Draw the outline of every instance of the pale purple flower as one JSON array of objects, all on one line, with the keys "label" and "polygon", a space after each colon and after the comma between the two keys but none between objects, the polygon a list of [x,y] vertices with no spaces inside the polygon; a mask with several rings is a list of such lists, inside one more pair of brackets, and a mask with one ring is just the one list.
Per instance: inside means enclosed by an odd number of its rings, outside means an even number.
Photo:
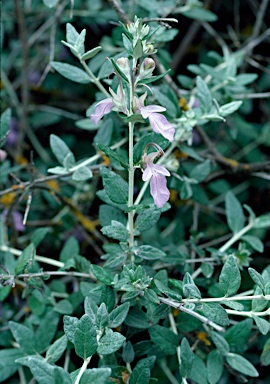
[{"label": "pale purple flower", "polygon": [[19,131],[18,125],[18,121],[16,118],[12,117],[11,116],[10,126],[10,130],[5,144],[7,148],[12,147],[13,147],[17,144],[18,136],[18,129]]},{"label": "pale purple flower", "polygon": [[[11,212],[11,218],[13,221],[14,228],[18,231],[25,231],[25,226],[23,223],[23,217],[21,213],[19,211],[15,210]],[[2,218],[5,219],[8,213],[8,210],[6,209],[4,209],[2,213]]]},{"label": "pale purple flower", "polygon": [[95,113],[91,115],[91,119],[96,125],[102,117],[107,114],[112,110],[114,104],[111,98],[107,98],[96,104],[96,106]]},{"label": "pale purple flower", "polygon": [[126,106],[127,102],[126,98],[125,93],[123,90],[122,86],[119,85],[117,89],[117,93],[115,93],[110,87],[109,90],[112,95],[112,98],[107,98],[103,100],[96,104],[96,106],[95,113],[91,115],[91,119],[96,125],[102,117],[107,114],[111,112],[111,110],[128,114],[129,112]]},{"label": "pale purple flower", "polygon": [[169,123],[165,116],[157,112],[163,112],[167,109],[166,108],[156,105],[147,105],[149,106],[144,106],[140,108],[140,112],[141,112],[143,118],[149,118],[150,124],[152,128],[156,133],[160,133],[161,134],[167,139],[172,142],[174,139],[175,129],[172,124]]},{"label": "pale purple flower", "polygon": [[160,208],[169,200],[170,193],[167,187],[166,182],[166,176],[170,176],[170,172],[164,167],[158,164],[154,164],[154,159],[159,156],[159,152],[155,152],[143,156],[143,163],[145,167],[142,177],[143,181],[146,181],[150,179],[150,192],[152,196],[157,207]]}]

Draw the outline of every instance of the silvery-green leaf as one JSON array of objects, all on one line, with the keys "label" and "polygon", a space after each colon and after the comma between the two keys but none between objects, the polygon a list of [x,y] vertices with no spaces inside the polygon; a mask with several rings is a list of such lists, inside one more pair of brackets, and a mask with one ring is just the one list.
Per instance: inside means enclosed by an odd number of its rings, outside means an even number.
[{"label": "silvery-green leaf", "polygon": [[115,352],[122,347],[123,344],[126,339],[123,335],[117,332],[112,332],[111,329],[109,333],[108,331],[100,340],[98,344],[97,352],[102,355],[105,355],[110,354]]},{"label": "silvery-green leaf", "polygon": [[208,354],[207,359],[207,370],[208,380],[210,384],[217,384],[219,381],[222,375],[224,367],[223,366],[223,359],[221,354],[219,350],[213,350]]},{"label": "silvery-green leaf", "polygon": [[219,287],[224,294],[226,296],[230,296],[236,293],[240,286],[241,282],[241,275],[239,269],[239,268],[234,257],[234,256],[229,255],[226,259],[226,260],[222,268],[221,273],[219,279]]},{"label": "silvery-green leaf", "polygon": [[93,175],[91,170],[86,166],[85,166],[78,168],[72,175],[72,179],[75,181],[84,181],[89,179],[92,178]]},{"label": "silvery-green leaf", "polygon": [[190,373],[192,369],[193,364],[194,356],[193,352],[186,338],[183,338],[181,342],[180,351],[180,356],[181,360],[180,371],[181,376],[186,378],[190,376]]},{"label": "silvery-green leaf", "polygon": [[84,60],[87,60],[92,58],[97,55],[96,54],[102,50],[102,47],[100,46],[98,46],[90,50],[83,54],[82,58],[80,59]]},{"label": "silvery-green leaf", "polygon": [[265,335],[269,332],[270,328],[270,322],[265,319],[261,317],[254,315],[252,315],[253,319],[254,319],[257,326],[262,334]]},{"label": "silvery-green leaf", "polygon": [[57,136],[53,134],[51,134],[50,137],[50,146],[53,153],[56,158],[60,164],[64,165],[64,162],[67,157],[68,156],[70,156],[72,159],[73,164],[75,161],[73,153],[71,151],[64,141]]},{"label": "silvery-green leaf", "polygon": [[67,346],[68,339],[67,339],[66,335],[63,335],[63,336],[56,340],[49,348],[46,353],[46,360],[51,363],[53,363],[55,362],[61,357]]},{"label": "silvery-green leaf", "polygon": [[231,353],[226,356],[226,360],[227,362],[232,368],[241,373],[251,377],[258,377],[259,375],[258,371],[256,369],[247,359],[240,355],[232,353]]},{"label": "silvery-green leaf", "polygon": [[66,36],[67,42],[73,46],[74,46],[75,43],[79,35],[79,34],[73,26],[69,23],[67,23],[66,26]]},{"label": "silvery-green leaf", "polygon": [[91,319],[88,315],[83,315],[81,319],[78,322],[74,334],[74,343],[76,354],[81,358],[85,359],[93,355],[96,351],[98,346],[97,342],[96,333],[96,329],[94,324]]},{"label": "silvery-green leaf", "polygon": [[249,244],[252,248],[258,252],[262,253],[264,250],[264,245],[263,243],[258,237],[250,235],[246,235],[241,237],[241,240],[243,240]]},{"label": "silvery-green leaf", "polygon": [[58,2],[58,0],[43,0],[43,2],[48,8],[52,8],[56,6]]},{"label": "silvery-green leaf", "polygon": [[234,101],[227,104],[222,105],[219,109],[219,111],[220,115],[224,117],[229,115],[233,113],[234,112],[239,109],[243,102],[241,101]]},{"label": "silvery-green leaf", "polygon": [[60,62],[52,61],[51,66],[64,77],[72,81],[77,83],[86,84],[90,82],[90,78],[88,74],[81,69],[75,66],[65,63]]},{"label": "silvery-green leaf", "polygon": [[231,232],[236,233],[238,232],[243,228],[245,223],[245,219],[242,207],[240,203],[233,193],[229,191],[229,192],[226,193],[225,200],[225,204],[227,221],[229,228],[233,231]]}]

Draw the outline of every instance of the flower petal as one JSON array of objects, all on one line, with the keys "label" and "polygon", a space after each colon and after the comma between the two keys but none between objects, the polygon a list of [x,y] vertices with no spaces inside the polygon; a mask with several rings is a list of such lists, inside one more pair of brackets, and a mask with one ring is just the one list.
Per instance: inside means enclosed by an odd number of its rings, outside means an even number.
[{"label": "flower petal", "polygon": [[110,112],[113,107],[113,102],[111,98],[107,98],[96,104],[96,106],[95,113],[91,115],[91,119],[96,125],[100,119],[106,114],[110,113]]},{"label": "flower petal", "polygon": [[162,112],[166,111],[166,108],[156,105],[149,105],[147,106],[142,106],[140,109],[141,113],[143,117],[143,118],[147,118],[152,113],[158,112]]},{"label": "flower petal", "polygon": [[[155,173],[157,173],[164,176],[170,176],[170,173],[165,167],[158,164],[153,164],[152,167],[152,172]],[[154,168],[154,172],[153,171]]]},{"label": "flower petal", "polygon": [[147,166],[143,172],[142,176],[142,180],[145,181],[149,180],[152,176],[153,175],[151,167],[148,164]]},{"label": "flower petal", "polygon": [[151,179],[150,184],[150,192],[153,198],[156,205],[160,208],[169,200],[170,194],[166,184],[166,178],[163,176],[159,174],[154,174]]},{"label": "flower petal", "polygon": [[170,124],[166,118],[162,114],[156,113],[149,113],[149,118],[150,124],[153,130],[158,133],[162,134],[165,138],[172,142],[174,139],[175,129],[172,124]]}]

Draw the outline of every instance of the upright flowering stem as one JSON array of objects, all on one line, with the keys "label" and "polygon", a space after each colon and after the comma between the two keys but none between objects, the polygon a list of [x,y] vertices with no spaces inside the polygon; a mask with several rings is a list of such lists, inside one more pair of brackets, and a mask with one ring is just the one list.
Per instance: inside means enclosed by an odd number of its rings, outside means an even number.
[{"label": "upright flowering stem", "polygon": [[[129,181],[128,201],[128,205],[130,208],[133,204],[134,186],[134,173],[135,169],[133,163],[133,138],[134,124],[133,122],[129,122],[129,176],[128,183]],[[128,214],[128,218],[129,240],[129,246],[130,248],[134,246],[134,224],[133,220],[134,216],[134,212],[132,209]]]},{"label": "upright flowering stem", "polygon": [[[129,122],[129,184],[128,205],[129,207],[133,206],[134,202],[133,203],[134,191],[134,176],[135,170],[133,162],[134,130],[134,122]],[[133,109],[134,87],[135,87],[134,82],[134,77],[136,69],[137,61],[135,58],[133,60],[130,89],[130,97],[129,114],[132,115],[133,113]],[[134,212],[132,209],[128,214],[128,218],[129,240],[129,246],[131,249],[134,245]],[[132,254],[131,259],[132,263],[134,261],[134,257]]]}]

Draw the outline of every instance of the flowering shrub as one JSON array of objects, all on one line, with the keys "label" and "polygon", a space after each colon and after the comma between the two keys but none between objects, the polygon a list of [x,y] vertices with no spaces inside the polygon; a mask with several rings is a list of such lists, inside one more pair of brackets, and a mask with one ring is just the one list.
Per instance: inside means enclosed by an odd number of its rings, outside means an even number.
[{"label": "flowering shrub", "polygon": [[[112,19],[116,24],[109,36],[103,36],[99,46],[93,47],[90,32],[68,21],[61,51],[59,18],[67,19],[64,11],[69,1],[43,0],[45,12],[52,11],[49,62],[33,90],[41,93],[50,90],[52,99],[58,97],[58,105],[31,104],[30,57],[33,36],[43,35],[46,22],[32,36],[32,40],[26,41],[26,20],[31,30],[31,13],[40,9],[26,2],[24,11],[18,0],[14,0],[14,7],[18,20],[22,54],[22,74],[17,81],[21,90],[20,99],[16,93],[16,80],[12,79],[10,56],[4,57],[3,76],[5,109],[1,117],[0,153],[1,203],[0,236],[2,320],[0,338],[0,382],[37,382],[42,384],[177,383],[215,384],[264,380],[263,366],[269,365],[270,271],[265,250],[268,244],[267,229],[270,225],[268,202],[260,210],[253,199],[255,188],[266,191],[270,165],[266,154],[270,143],[266,107],[262,104],[261,122],[249,123],[252,98],[265,100],[270,96],[263,88],[263,80],[253,88],[261,87],[262,92],[255,93],[252,88],[258,73],[243,73],[252,57],[252,50],[269,35],[269,29],[258,36],[268,1],[262,1],[251,39],[234,52],[211,25],[218,17],[199,1],[187,0],[183,6],[174,1],[146,4],[123,2],[123,9],[113,0],[108,8],[100,2],[88,2],[91,17],[100,25]],[[196,77],[179,74],[174,62],[174,72],[167,69],[170,57],[164,44],[173,40],[179,30],[173,27],[178,20],[167,15],[195,19],[220,45],[222,53],[209,52],[208,61],[187,67]],[[71,4],[71,17],[84,11],[84,3]],[[76,120],[76,132],[70,123],[64,124],[65,119]],[[265,263],[257,262],[260,253],[265,255]],[[9,18],[11,9],[6,3],[4,10]],[[49,145],[43,135],[50,130]],[[15,115],[19,126],[14,129]],[[86,110],[86,119],[80,115]]]}]

